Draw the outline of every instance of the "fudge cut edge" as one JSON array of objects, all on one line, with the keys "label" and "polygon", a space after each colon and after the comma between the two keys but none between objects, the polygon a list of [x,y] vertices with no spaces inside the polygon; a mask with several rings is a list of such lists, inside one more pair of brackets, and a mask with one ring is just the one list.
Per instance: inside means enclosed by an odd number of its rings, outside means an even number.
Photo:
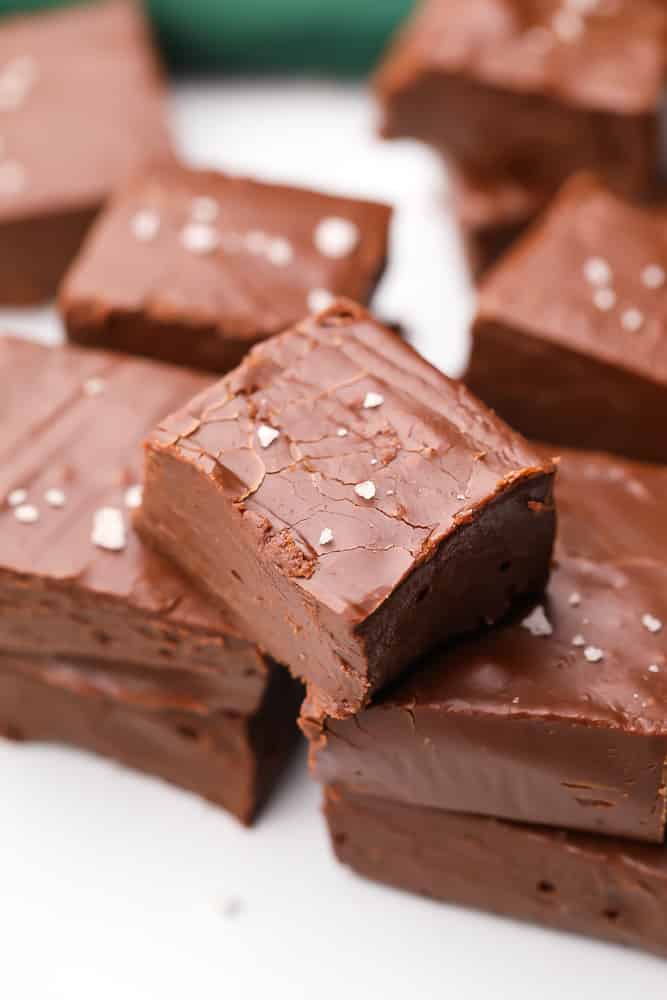
[{"label": "fudge cut edge", "polygon": [[638,948],[667,958],[667,854],[663,846],[578,834],[402,804],[355,795],[345,788],[329,786],[325,791],[324,812],[337,859],[368,879],[434,899]]},{"label": "fudge cut edge", "polygon": [[[513,18],[498,17],[494,25],[483,3],[444,5],[434,0],[424,3],[397,34],[375,75],[374,88],[382,107],[381,134],[387,138],[412,137],[441,148],[444,143],[460,163],[487,172],[493,180],[500,173],[515,179],[520,175],[534,183],[540,177],[545,196],[572,171],[587,166],[606,171],[610,184],[628,194],[642,194],[659,184],[659,107],[666,66],[664,47],[656,40],[666,25],[664,12],[653,11],[653,29],[639,22],[635,49],[644,53],[643,61],[629,56],[625,71],[612,83],[603,61],[580,55],[586,71],[578,74],[572,67],[573,46],[556,43],[555,58],[543,60],[538,71],[533,60],[527,59],[527,72],[522,73],[524,58],[516,49],[521,37]],[[534,123],[541,118],[547,122],[542,131],[550,140],[552,156],[539,155],[540,141]],[[563,152],[575,131],[581,139]],[[501,131],[497,123],[504,120],[508,126]],[[496,134],[490,143],[489,129]]]},{"label": "fudge cut edge", "polygon": [[[340,196],[305,188],[267,183],[248,177],[233,177],[218,171],[188,168],[178,163],[166,161],[140,171],[114,195],[93,226],[58,290],[58,305],[69,341],[85,346],[138,355],[224,374],[240,364],[250,347],[280,332],[299,316],[281,317],[280,311],[270,319],[245,316],[225,316],[210,306],[189,311],[187,306],[170,304],[165,297],[166,288],[153,288],[149,280],[143,295],[132,301],[116,301],[105,286],[104,271],[112,259],[111,246],[119,241],[113,228],[134,201],[139,205],[157,184],[167,204],[190,188],[192,197],[214,198],[223,207],[231,198],[252,202],[254,191],[272,192],[277,203],[303,200],[307,209],[312,201],[322,202],[322,212],[344,216],[347,206],[354,206],[363,236],[346,263],[347,273],[339,275],[330,283],[353,297],[370,302],[386,270],[392,207],[381,202]],[[301,240],[295,240],[297,250],[302,250]],[[330,262],[340,269],[342,261]]]},{"label": "fudge cut edge", "polygon": [[[550,302],[537,312],[530,293],[519,288],[531,289],[536,268],[548,269],[553,245],[565,239],[565,222],[574,230],[574,216],[585,217],[587,207],[603,197],[605,214],[616,209],[623,213],[621,224],[629,230],[635,221],[638,230],[649,217],[647,209],[629,205],[615,196],[595,174],[582,172],[571,178],[562,188],[551,208],[515,243],[483,283],[478,310],[472,326],[472,347],[468,369],[462,378],[469,389],[519,431],[554,444],[617,453],[642,461],[667,462],[667,446],[661,431],[667,412],[667,380],[664,367],[640,340],[634,350],[629,342],[619,347],[601,337],[572,336],[586,318],[582,310],[572,316],[567,327],[554,328],[543,318],[549,315]],[[635,255],[642,259],[661,258],[660,249]],[[659,302],[650,302],[645,315],[659,314]],[[582,252],[593,258],[594,250],[582,242]],[[594,316],[606,315],[590,306]],[[637,236],[637,248],[643,237]]]},{"label": "fudge cut edge", "polygon": [[300,686],[274,663],[258,707],[250,716],[221,706],[212,692],[203,703],[195,685],[191,690],[184,670],[181,691],[163,685],[159,670],[135,671],[143,677],[140,686],[124,676],[124,664],[103,664],[95,660],[2,654],[0,665],[0,736],[16,742],[47,742],[79,747],[194,793],[232,812],[245,825],[250,825],[274,787],[297,738],[296,715],[301,697]]},{"label": "fudge cut edge", "polygon": [[[343,718],[360,710],[376,691],[437,642],[491,624],[503,617],[519,595],[539,592],[546,582],[553,542],[555,519],[552,492],[554,465],[535,456],[521,470],[507,475],[480,502],[459,514],[435,541],[430,540],[370,610],[348,604],[343,608],[307,590],[310,561],[291,532],[272,533],[259,515],[226,496],[225,478],[213,452],[178,445],[189,426],[198,426],[196,399],[164,430],[159,429],[146,444],[146,490],[136,526],[147,540],[232,610],[259,645],[309,685],[309,693],[323,714]],[[310,323],[333,327],[337,336],[356,323],[366,323],[375,336],[389,335],[363,309],[350,303],[339,303]],[[407,368],[421,365],[444,389],[452,383],[403,345]],[[252,351],[244,365],[273,364],[263,356],[264,346]],[[313,331],[308,322],[281,336],[278,341]],[[466,405],[476,407],[496,424],[496,418],[466,395]],[[239,377],[237,371],[219,384],[224,394],[225,382]],[[463,560],[468,571],[462,574],[459,563]]]}]

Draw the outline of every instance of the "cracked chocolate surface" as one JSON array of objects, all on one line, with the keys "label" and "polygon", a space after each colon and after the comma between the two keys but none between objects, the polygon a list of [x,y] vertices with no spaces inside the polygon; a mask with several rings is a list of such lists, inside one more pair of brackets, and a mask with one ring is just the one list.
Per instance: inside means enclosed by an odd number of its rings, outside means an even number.
[{"label": "cracked chocolate surface", "polygon": [[601,454],[565,452],[560,463],[556,493],[560,521],[554,569],[546,594],[530,615],[530,605],[505,626],[435,654],[353,720],[307,724],[314,742],[313,761],[318,777],[325,782],[341,782],[363,793],[420,805],[662,842],[665,831],[665,779],[667,772],[667,536],[664,522],[665,468],[635,463]]},{"label": "cracked chocolate surface", "polygon": [[[389,207],[378,203],[323,194],[299,188],[268,184],[215,172],[168,165],[142,175],[117,194],[94,227],[61,290],[61,308],[70,338],[82,343],[124,350],[224,372],[235,366],[252,344],[284,329],[309,312],[309,301],[345,295],[367,303],[383,271],[388,250]],[[351,231],[348,244],[318,242],[318,228],[327,220]]]},{"label": "cracked chocolate surface", "polygon": [[[158,444],[171,445],[218,480],[229,503],[240,505],[262,534],[269,555],[300,587],[337,611],[358,620],[371,613],[420,561],[427,559],[444,537],[469,519],[477,509],[521,477],[548,468],[525,442],[474,401],[460,383],[450,382],[360,312],[342,309],[300,324],[292,334],[268,343],[226,380],[206,390],[185,409],[163,422],[155,439]],[[258,445],[257,426],[266,422],[280,433],[266,450]],[[376,486],[375,497],[365,502],[353,487],[368,480]],[[384,404],[369,410],[362,406],[368,392],[382,393]],[[328,526],[334,533],[333,544],[320,546],[319,535]]]},{"label": "cracked chocolate surface", "polygon": [[[286,580],[298,589],[311,622],[319,614],[323,632],[335,630],[321,615],[338,617],[352,630],[368,621],[406,581],[432,560],[445,541],[477,522],[486,510],[521,488],[534,489],[535,510],[517,503],[517,515],[546,524],[552,515],[548,486],[554,469],[461,386],[443,376],[358,307],[343,303],[256,348],[240,367],[162,423],[149,443],[146,506],[141,522],[146,534],[236,607],[263,598],[247,585],[247,573],[220,541],[225,518],[238,525],[240,543],[251,548],[267,571],[281,574],[274,584],[281,592]],[[203,568],[204,552],[191,558],[190,543],[201,545],[208,529],[220,547],[219,562]],[[193,530],[187,505],[195,502],[212,520]],[[172,474],[196,475],[197,485],[167,485]],[[475,564],[480,556],[462,541],[461,558]],[[194,493],[208,483],[211,507]],[[489,559],[499,543],[492,530],[488,541]],[[292,666],[298,645],[290,658],[284,646],[281,655]],[[246,581],[244,598],[233,577]],[[340,649],[344,670],[350,649]],[[269,444],[263,427],[276,431]],[[297,622],[297,642],[305,622]]]}]

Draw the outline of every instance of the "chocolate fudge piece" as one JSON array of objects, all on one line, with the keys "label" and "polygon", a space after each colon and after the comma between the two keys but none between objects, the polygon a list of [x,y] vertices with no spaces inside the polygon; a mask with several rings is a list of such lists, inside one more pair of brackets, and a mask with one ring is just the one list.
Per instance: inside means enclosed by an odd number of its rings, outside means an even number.
[{"label": "chocolate fudge piece", "polygon": [[141,501],[139,478],[142,438],[160,417],[208,383],[200,375],[151,362],[73,348],[49,349],[4,336],[0,341],[0,711],[0,729],[6,734],[38,739],[61,739],[104,752],[199,790],[249,821],[291,739],[300,693],[288,674],[256,649],[177,570],[143,546],[131,527],[131,513]]},{"label": "chocolate fudge piece", "polygon": [[487,818],[462,815],[359,796],[342,789],[328,789],[324,808],[337,858],[368,878],[435,899],[479,909],[652,952],[667,958],[667,848],[510,823]]},{"label": "chocolate fudge piece", "polygon": [[[100,754],[191,791],[227,809],[244,823],[249,825],[275,785],[295,742],[294,714],[298,710],[299,690],[285,670],[267,664],[261,674],[260,699],[251,714],[242,714],[229,707],[228,684],[223,672],[190,670],[185,665],[168,670],[132,664],[49,656],[30,657],[0,652],[0,735],[15,741],[43,741],[68,744]],[[240,687],[243,675],[242,664],[222,655],[219,666],[238,673]]]},{"label": "chocolate fudge piece", "polygon": [[171,165],[145,174],[116,196],[97,222],[63,285],[59,305],[71,340],[146,355],[224,373],[237,365],[253,344],[290,326],[308,312],[323,309],[340,293],[367,302],[384,270],[391,211],[383,205]]},{"label": "chocolate fudge piece", "polygon": [[667,413],[667,211],[636,208],[617,199],[589,175],[572,178],[544,219],[508,253],[484,284],[474,325],[472,357],[465,380],[469,387],[514,426],[532,436],[572,446],[613,451],[639,459],[667,462],[667,440],[664,430]]},{"label": "chocolate fudge piece", "polygon": [[161,74],[139,4],[128,0],[105,0],[85,7],[0,19],[0,304],[19,305],[35,303],[51,297],[78,248],[86,230],[111,190],[131,173],[150,162],[170,156]]},{"label": "chocolate fudge piece", "polygon": [[455,169],[450,163],[449,172],[452,189],[452,207],[460,228],[467,260],[473,279],[479,282],[494,264],[523,233],[544,207],[545,200],[543,194],[511,181],[501,180],[496,183],[477,181],[471,174]]},{"label": "chocolate fudge piece", "polygon": [[455,382],[445,377],[359,307],[343,302],[256,348],[239,368],[162,423],[147,444],[146,488],[140,526],[148,539],[226,604],[260,646],[310,684],[312,695],[329,715],[353,714],[409,663],[434,644],[500,619],[518,595],[541,588],[546,579],[553,540],[552,466]]},{"label": "chocolate fudge piece", "polygon": [[444,150],[461,167],[494,184],[503,178],[549,193],[576,169],[595,169],[623,193],[642,193],[653,186],[660,164],[660,112],[664,84],[667,78],[667,9],[661,0],[601,0],[594,4],[567,6],[560,0],[425,0],[397,38],[377,76],[377,89],[384,111],[383,133],[389,137],[415,137]]},{"label": "chocolate fudge piece", "polygon": [[412,804],[660,842],[665,838],[667,754],[667,530],[664,513],[667,490],[667,468],[623,461],[609,456],[571,452],[562,457],[556,487],[559,527],[554,570],[545,599],[503,627],[436,654],[354,720],[305,721],[304,726],[313,740],[312,760],[316,774],[322,782],[344,784],[359,793]]}]

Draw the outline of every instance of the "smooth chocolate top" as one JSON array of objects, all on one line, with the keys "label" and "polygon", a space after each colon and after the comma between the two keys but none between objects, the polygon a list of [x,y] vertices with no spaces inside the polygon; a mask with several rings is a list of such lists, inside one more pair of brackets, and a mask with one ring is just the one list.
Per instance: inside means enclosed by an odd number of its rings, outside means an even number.
[{"label": "smooth chocolate top", "polygon": [[462,384],[446,378],[357,305],[343,302],[254,349],[240,367],[164,422],[153,437],[153,446],[170,448],[217,480],[229,503],[241,505],[264,557],[334,612],[358,623],[370,615],[417,565],[428,559],[446,536],[474,518],[476,511],[517,481],[552,469],[525,441],[470,395]]},{"label": "smooth chocolate top", "polygon": [[[46,348],[7,336],[0,340],[0,584],[10,578],[61,583],[121,601],[147,613],[163,615],[173,623],[225,631],[220,611],[211,607],[177,571],[142,545],[132,528],[131,517],[141,473],[141,439],[159,419],[205,385],[206,379],[189,371],[151,362],[72,348]],[[110,508],[110,516],[98,518],[97,544],[93,537],[97,513]]]},{"label": "smooth chocolate top", "polygon": [[492,631],[432,656],[417,672],[380,698],[377,709],[370,708],[360,719],[362,729],[370,713],[398,707],[413,715],[426,706],[445,712],[501,717],[573,721],[591,726],[601,725],[644,734],[667,735],[667,523],[665,519],[667,468],[641,464],[600,454],[566,451],[561,460],[556,487],[559,527],[555,565],[541,614]]},{"label": "smooth chocolate top", "polygon": [[117,183],[148,162],[170,156],[161,74],[140,6],[130,0],[104,0],[98,3],[50,12],[0,20],[0,220],[18,218],[66,209],[73,210],[95,207]]},{"label": "smooth chocolate top", "polygon": [[623,114],[657,111],[667,73],[667,11],[661,0],[602,0],[578,9],[559,0],[426,0],[398,37],[376,81],[381,96],[385,101],[408,90],[425,77],[435,74],[459,75],[518,93],[542,94],[575,105]]},{"label": "smooth chocolate top", "polygon": [[101,323],[119,313],[141,313],[159,322],[214,326],[221,334],[254,340],[283,330],[308,312],[326,307],[339,293],[367,301],[383,269],[388,250],[388,232],[391,210],[385,205],[198,170],[170,164],[136,179],[116,196],[96,224],[64,284],[61,300],[66,313],[74,312],[78,322]]},{"label": "smooth chocolate top", "polygon": [[483,286],[476,319],[480,322],[498,323],[515,329],[525,336],[548,341],[634,373],[661,385],[667,384],[667,211],[637,208],[616,197],[591,175],[579,175],[568,182],[541,222],[516,244]]}]

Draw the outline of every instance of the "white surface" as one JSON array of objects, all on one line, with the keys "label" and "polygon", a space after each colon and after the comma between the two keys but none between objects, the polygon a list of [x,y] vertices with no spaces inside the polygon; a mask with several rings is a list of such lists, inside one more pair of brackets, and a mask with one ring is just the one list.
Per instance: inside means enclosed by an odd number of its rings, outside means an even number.
[{"label": "white surface", "polygon": [[[665,996],[666,965],[638,954],[424,901],[364,882],[333,862],[319,808],[319,790],[307,779],[304,758],[298,760],[254,831],[243,831],[229,816],[189,795],[76,752],[45,747],[0,745],[0,998],[11,1000],[189,1000],[200,997],[230,1000],[369,997],[540,1000]],[[383,315],[406,322],[423,352],[453,374],[459,370],[465,357],[465,328],[471,303],[455,234],[443,211],[446,195],[437,164],[426,152],[407,145],[388,146],[373,139],[371,106],[358,90],[331,85],[245,83],[181,88],[174,100],[174,126],[184,151],[196,161],[264,176],[388,199],[399,206],[393,269],[378,298]],[[59,328],[52,312],[0,313],[0,326],[56,340]]]}]

